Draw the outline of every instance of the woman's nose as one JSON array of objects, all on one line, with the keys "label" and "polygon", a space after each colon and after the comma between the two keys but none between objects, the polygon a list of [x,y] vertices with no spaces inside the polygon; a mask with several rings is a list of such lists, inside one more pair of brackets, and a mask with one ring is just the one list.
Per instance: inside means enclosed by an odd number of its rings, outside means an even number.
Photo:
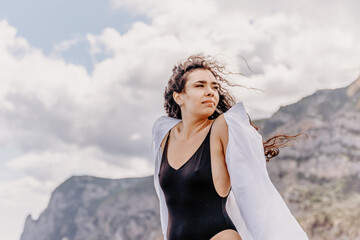
[{"label": "woman's nose", "polygon": [[214,90],[210,87],[208,87],[207,90],[207,95],[212,94],[210,95],[214,95]]}]

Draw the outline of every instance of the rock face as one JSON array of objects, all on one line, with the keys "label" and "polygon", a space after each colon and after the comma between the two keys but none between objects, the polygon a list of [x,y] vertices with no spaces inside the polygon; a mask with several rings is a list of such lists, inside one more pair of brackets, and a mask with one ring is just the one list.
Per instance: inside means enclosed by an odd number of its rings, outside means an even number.
[{"label": "rock face", "polygon": [[141,178],[132,178],[116,180],[98,178],[87,176],[80,177],[72,177],[59,186],[53,193],[49,204],[45,211],[40,215],[38,220],[33,220],[30,215],[27,218],[21,240],[111,240],[117,239],[122,240],[130,240],[161,239],[160,221],[159,216],[158,202],[155,190],[153,186],[153,176]]},{"label": "rock face", "polygon": [[[281,108],[269,119],[253,122],[259,127],[264,141],[277,134],[295,135],[302,132],[309,136],[293,143],[291,147],[281,148],[279,156],[272,159],[266,165],[272,181],[311,240],[346,239],[360,239],[360,77],[348,87],[332,90],[320,90],[296,103]],[[154,240],[163,239],[160,228],[159,205],[153,184],[153,177],[112,180],[86,176],[69,178],[53,192],[49,205],[37,220],[27,217],[21,240],[77,240],[138,239]]]},{"label": "rock face", "polygon": [[273,182],[304,229],[311,240],[334,239],[360,239],[360,109],[360,77],[349,86],[333,90],[321,90],[310,96],[304,98],[298,102],[281,108],[269,119],[263,123],[262,133],[264,141],[273,136],[279,134],[295,135],[301,132],[308,134],[309,139],[303,138],[302,142],[296,141],[291,147],[280,149],[280,154],[267,164],[269,174]]}]

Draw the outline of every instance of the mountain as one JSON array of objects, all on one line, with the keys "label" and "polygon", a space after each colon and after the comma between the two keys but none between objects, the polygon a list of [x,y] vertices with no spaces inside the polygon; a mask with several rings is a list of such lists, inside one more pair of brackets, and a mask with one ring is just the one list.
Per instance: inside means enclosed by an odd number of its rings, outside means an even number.
[{"label": "mountain", "polygon": [[161,239],[160,221],[157,196],[154,188],[152,176],[140,178],[112,179],[107,179],[88,176],[76,176],[69,179],[56,188],[52,195],[48,206],[41,214],[37,220],[33,220],[30,215],[27,218],[21,240],[109,240],[119,239],[123,240],[142,239]]},{"label": "mountain", "polygon": [[[280,154],[266,164],[271,179],[294,215],[312,240],[336,239],[360,239],[360,77],[349,86],[333,90],[327,89],[317,91],[295,103],[282,107],[269,118],[254,122],[260,129],[264,141],[275,135],[281,134],[294,135],[302,132],[307,134],[308,138],[303,135],[289,147],[280,149]],[[86,176],[78,176],[69,179],[54,190],[48,206],[37,220],[27,217],[21,240],[89,240],[126,239],[153,240],[162,239],[159,216],[159,206],[153,183],[153,177],[118,179],[105,179]]]},{"label": "mountain", "polygon": [[307,134],[309,138],[303,138],[290,147],[281,149],[278,157],[267,164],[269,174],[273,182],[302,226],[312,240],[329,239],[360,239],[360,77],[347,87],[333,90],[321,90],[293,104],[282,107],[269,119],[265,122],[262,130],[264,139],[281,133],[291,135],[302,132]]}]

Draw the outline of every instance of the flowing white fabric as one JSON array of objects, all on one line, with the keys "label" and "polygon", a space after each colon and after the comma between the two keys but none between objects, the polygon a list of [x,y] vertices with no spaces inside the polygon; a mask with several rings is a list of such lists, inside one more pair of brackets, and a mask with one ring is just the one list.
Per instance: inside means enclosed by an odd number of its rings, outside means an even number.
[{"label": "flowing white fabric", "polygon": [[[272,183],[268,175],[262,141],[262,136],[250,124],[243,103],[239,102],[230,108],[224,115],[225,120],[228,126],[228,135],[229,139],[225,157],[232,187],[226,203],[226,209],[236,228],[243,240],[308,240],[308,237],[290,211],[279,193]],[[166,116],[161,116],[154,123],[152,130],[152,145],[155,163],[154,184],[160,203],[160,216],[162,231],[165,240],[167,240],[168,211],[164,194],[159,183],[159,173],[162,154],[160,145],[167,132],[182,120]]]}]

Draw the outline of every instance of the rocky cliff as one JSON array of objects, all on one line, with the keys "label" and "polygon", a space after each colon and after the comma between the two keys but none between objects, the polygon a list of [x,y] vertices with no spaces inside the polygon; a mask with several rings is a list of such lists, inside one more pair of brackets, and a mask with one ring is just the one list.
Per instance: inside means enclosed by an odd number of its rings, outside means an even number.
[{"label": "rocky cliff", "polygon": [[312,240],[343,239],[360,239],[360,109],[360,77],[349,86],[333,90],[321,90],[310,96],[304,98],[297,103],[282,107],[269,119],[265,121],[262,129],[264,140],[281,133],[292,135],[302,132],[307,134],[309,138],[301,138],[300,142],[296,142],[290,147],[281,149],[278,157],[267,164],[270,177],[283,196],[304,229]]},{"label": "rocky cliff", "polygon": [[159,217],[158,202],[155,190],[153,186],[153,177],[118,179],[120,180],[98,178],[87,176],[80,176],[76,177],[72,177],[56,188],[52,195],[48,206],[36,221],[29,216],[27,218],[21,240],[111,240],[118,239],[124,240],[137,239],[141,240],[150,239],[161,239],[160,221]]}]

